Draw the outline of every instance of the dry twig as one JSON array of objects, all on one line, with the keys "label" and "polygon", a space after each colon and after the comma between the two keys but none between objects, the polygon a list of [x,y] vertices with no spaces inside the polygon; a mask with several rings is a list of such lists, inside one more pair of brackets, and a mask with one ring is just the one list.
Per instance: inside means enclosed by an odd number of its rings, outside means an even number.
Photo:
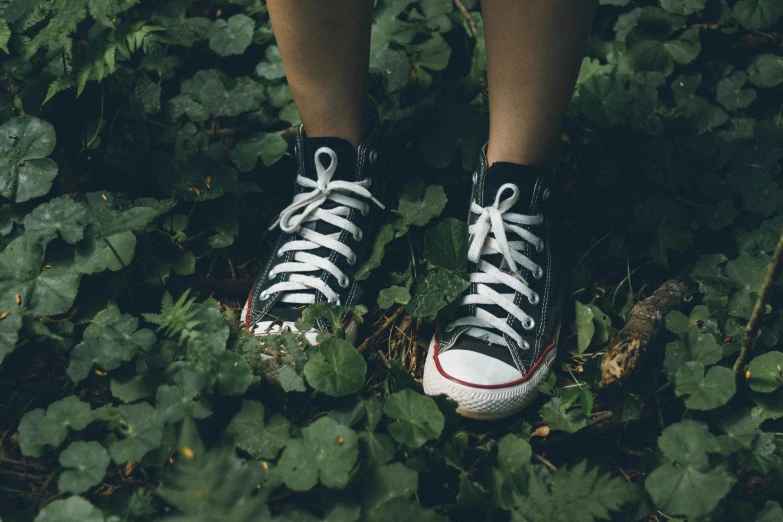
[{"label": "dry twig", "polygon": [[478,39],[477,32],[477,28],[475,22],[465,7],[460,0],[454,0],[454,3],[463,16],[465,18],[469,25],[474,38]]}]

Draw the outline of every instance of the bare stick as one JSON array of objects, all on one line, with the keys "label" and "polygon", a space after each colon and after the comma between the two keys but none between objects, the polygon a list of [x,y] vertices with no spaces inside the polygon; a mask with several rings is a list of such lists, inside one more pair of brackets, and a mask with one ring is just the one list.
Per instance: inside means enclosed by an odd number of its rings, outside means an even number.
[{"label": "bare stick", "polygon": [[783,271],[783,263],[780,262],[783,257],[783,235],[782,233],[772,257],[767,268],[767,274],[760,293],[755,305],[749,322],[746,327],[743,342],[740,353],[733,367],[734,374],[740,374],[744,368],[751,351],[756,340],[762,317],[769,299],[774,281],[780,276]]},{"label": "bare stick", "polygon": [[601,366],[602,375],[601,388],[613,384],[621,385],[632,375],[636,372],[642,356],[661,331],[664,324],[664,319],[667,314],[681,305],[688,288],[685,282],[677,280],[669,280],[659,287],[651,296],[635,305],[626,324],[613,340],[605,354]]},{"label": "bare stick", "polygon": [[475,22],[465,7],[460,0],[454,0],[454,3],[468,23],[470,27],[473,37],[477,39],[477,28]]}]

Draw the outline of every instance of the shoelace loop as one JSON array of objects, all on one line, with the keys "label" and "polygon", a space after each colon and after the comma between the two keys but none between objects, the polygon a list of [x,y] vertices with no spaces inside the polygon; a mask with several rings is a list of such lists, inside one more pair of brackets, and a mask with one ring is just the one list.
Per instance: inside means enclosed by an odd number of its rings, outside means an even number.
[{"label": "shoelace loop", "polygon": [[[327,257],[315,255],[307,251],[324,247],[345,257],[350,266],[356,263],[356,255],[351,248],[340,240],[341,231],[331,234],[323,234],[316,231],[314,226],[307,225],[321,220],[352,234],[356,242],[362,239],[362,230],[347,218],[354,209],[366,215],[370,206],[361,199],[369,200],[381,208],[386,208],[369,192],[370,180],[354,181],[332,180],[337,168],[338,160],[336,152],[329,147],[320,147],[315,153],[316,181],[301,175],[297,175],[297,184],[312,191],[297,194],[291,204],[283,210],[269,229],[279,226],[284,233],[299,235],[303,240],[292,240],[284,244],[278,251],[278,257],[288,252],[295,252],[293,261],[280,263],[273,268],[267,276],[270,281],[279,274],[288,273],[288,280],[274,284],[261,293],[262,301],[277,292],[284,292],[281,302],[304,304],[315,303],[315,291],[322,293],[330,303],[340,304],[338,293],[321,279],[306,274],[323,270],[333,275],[340,287],[347,288],[350,283],[349,277]],[[333,208],[322,208],[327,200],[337,203]],[[322,162],[321,155],[327,155],[330,159],[328,167]]]},{"label": "shoelace loop", "polygon": [[[459,326],[470,326],[464,334],[493,343],[508,346],[504,336],[497,333],[506,334],[526,350],[529,346],[506,321],[506,317],[499,317],[483,309],[481,305],[499,306],[520,321],[524,328],[531,330],[535,327],[535,320],[515,303],[515,292],[526,296],[531,304],[535,305],[541,302],[538,294],[532,290],[523,276],[520,267],[528,269],[536,279],[543,277],[543,269],[523,253],[527,243],[531,244],[540,252],[544,247],[543,241],[521,225],[535,226],[543,223],[543,215],[527,215],[508,212],[519,199],[519,188],[511,182],[499,187],[493,204],[484,208],[473,202],[470,211],[479,216],[469,228],[470,233],[468,259],[477,265],[477,271],[470,274],[470,282],[475,285],[476,291],[462,298],[460,305],[476,305],[475,314],[458,319],[448,325],[447,331]],[[501,254],[503,262],[508,268],[508,273],[482,258],[488,255]],[[502,294],[492,288],[490,284],[500,284],[514,291]],[[522,241],[509,241],[507,232],[514,232]],[[510,196],[503,196],[506,191],[511,191]]]}]

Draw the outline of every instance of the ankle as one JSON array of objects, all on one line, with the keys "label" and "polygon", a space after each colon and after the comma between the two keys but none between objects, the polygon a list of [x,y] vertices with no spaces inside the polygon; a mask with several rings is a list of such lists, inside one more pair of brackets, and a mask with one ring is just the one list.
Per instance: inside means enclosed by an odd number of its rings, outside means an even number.
[{"label": "ankle", "polygon": [[538,144],[531,146],[505,143],[501,142],[497,144],[490,139],[487,149],[487,162],[490,167],[495,163],[502,162],[539,167],[549,167],[554,163],[556,156],[555,147]]}]

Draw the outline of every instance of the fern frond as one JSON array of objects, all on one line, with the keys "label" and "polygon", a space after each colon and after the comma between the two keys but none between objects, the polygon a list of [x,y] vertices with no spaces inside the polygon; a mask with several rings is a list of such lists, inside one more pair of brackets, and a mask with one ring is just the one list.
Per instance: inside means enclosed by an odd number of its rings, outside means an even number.
[{"label": "fern frond", "polygon": [[55,95],[59,92],[74,86],[74,81],[72,76],[60,76],[50,85],[47,91],[46,96],[43,103],[45,104],[47,102]]}]

